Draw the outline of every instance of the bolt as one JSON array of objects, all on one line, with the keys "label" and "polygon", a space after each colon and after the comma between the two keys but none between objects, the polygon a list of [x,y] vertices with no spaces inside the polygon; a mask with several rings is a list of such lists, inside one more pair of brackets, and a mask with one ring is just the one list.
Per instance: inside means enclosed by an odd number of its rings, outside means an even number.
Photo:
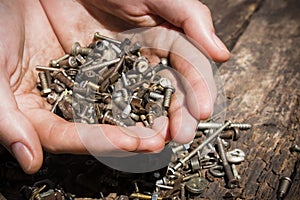
[{"label": "bolt", "polygon": [[46,74],[46,72],[42,71],[43,72],[39,72],[38,74],[40,81],[42,89],[41,94],[43,96],[47,96],[50,92],[51,94],[51,89],[49,88],[49,84]]},{"label": "bolt", "polygon": [[56,71],[61,72],[59,71],[64,71],[64,69],[60,68],[56,68],[43,66],[37,65],[36,68],[36,70],[47,71]]},{"label": "bolt", "polygon": [[200,177],[201,175],[200,170],[199,172],[192,174],[186,176],[182,178],[183,183],[184,182],[196,177]]},{"label": "bolt", "polygon": [[164,99],[164,95],[160,94],[156,92],[150,92],[149,95],[149,97],[155,100],[162,99]]},{"label": "bolt", "polygon": [[[220,127],[224,124],[220,123],[206,122],[200,122],[198,125],[197,129],[200,130],[211,129],[215,129]],[[243,130],[249,129],[253,126],[251,124],[239,123],[231,123],[225,130],[233,128],[240,128],[238,129]]]},{"label": "bolt", "polygon": [[225,173],[226,176],[228,180],[227,182],[227,186],[230,188],[235,188],[237,186],[238,182],[235,178],[233,174],[232,170],[227,160],[226,155],[222,141],[222,139],[218,137],[217,140],[217,145],[219,153],[220,158],[221,158]]},{"label": "bolt", "polygon": [[292,182],[292,180],[288,177],[282,177],[280,181],[279,189],[278,190],[278,194],[277,192],[279,199],[283,199],[287,194],[289,189]]},{"label": "bolt", "polygon": [[122,122],[117,119],[115,119],[112,115],[111,111],[107,111],[104,115],[102,119],[102,123],[105,124],[117,125],[119,126],[126,127],[126,125]]},{"label": "bolt", "polygon": [[54,78],[58,80],[62,83],[66,85],[69,89],[72,89],[74,87],[74,83],[71,79],[66,76],[61,72],[56,73],[54,74]]},{"label": "bolt", "polygon": [[92,52],[92,49],[91,48],[81,47],[80,43],[79,42],[75,42],[72,46],[71,50],[71,54],[74,56],[78,55],[79,54],[83,55],[87,55]]},{"label": "bolt", "polygon": [[94,35],[94,39],[97,40],[106,40],[110,42],[114,43],[118,45],[121,45],[121,41],[116,40],[112,38],[102,35],[98,32],[97,31]]},{"label": "bolt", "polygon": [[227,122],[213,133],[208,137],[198,146],[192,151],[183,158],[181,158],[177,164],[173,167],[174,171],[178,170],[181,167],[191,158],[195,155],[196,155],[198,151],[202,150],[204,147],[214,139],[219,136],[219,135],[226,127],[230,125],[230,123],[232,122],[228,121]]},{"label": "bolt", "polygon": [[169,108],[171,102],[171,98],[172,94],[176,91],[175,90],[172,86],[169,86],[165,88],[164,99],[163,105],[165,108]]},{"label": "bolt", "polygon": [[60,62],[69,58],[70,55],[69,54],[65,54],[65,55],[57,59],[53,59],[49,61],[51,62],[49,64],[54,67],[58,67]]},{"label": "bolt", "polygon": [[97,70],[110,65],[117,63],[121,60],[121,58],[117,58],[109,61],[103,62],[102,63],[93,65],[87,66],[81,69],[82,72],[85,72],[91,70]]}]

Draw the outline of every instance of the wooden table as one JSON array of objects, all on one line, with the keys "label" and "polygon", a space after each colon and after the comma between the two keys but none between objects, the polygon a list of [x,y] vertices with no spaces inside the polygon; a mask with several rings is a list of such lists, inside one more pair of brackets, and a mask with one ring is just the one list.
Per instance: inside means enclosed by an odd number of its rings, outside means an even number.
[{"label": "wooden table", "polygon": [[242,179],[240,187],[232,190],[224,188],[224,181],[210,183],[208,190],[202,195],[208,199],[222,199],[228,191],[240,199],[276,199],[280,178],[284,176],[289,176],[293,173],[294,178],[293,183],[286,199],[300,199],[300,176],[299,153],[289,151],[290,147],[296,144],[300,145],[300,133],[299,129],[300,113],[300,13],[300,0],[202,0],[211,9],[217,35],[221,37],[231,51],[232,55],[229,61],[218,66],[224,81],[227,100],[227,118],[236,121],[245,121],[253,124],[253,128],[249,131],[245,132],[234,145],[244,150],[247,155],[246,161],[237,166]]}]

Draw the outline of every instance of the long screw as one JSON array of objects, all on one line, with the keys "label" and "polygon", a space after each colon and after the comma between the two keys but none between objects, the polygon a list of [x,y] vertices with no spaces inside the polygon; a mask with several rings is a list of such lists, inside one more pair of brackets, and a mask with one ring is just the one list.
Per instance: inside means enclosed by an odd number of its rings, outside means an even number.
[{"label": "long screw", "polygon": [[116,40],[112,38],[102,35],[98,32],[97,31],[94,35],[94,39],[98,40],[98,39],[102,40],[106,40],[113,43],[120,45],[121,45],[121,41]]},{"label": "long screw", "polygon": [[122,58],[117,58],[115,59],[101,63],[99,64],[91,65],[87,67],[82,68],[81,71],[84,72],[92,70],[97,70],[110,65],[113,64],[118,63],[121,59]]},{"label": "long screw", "polygon": [[60,66],[59,65],[59,63],[64,60],[68,59],[70,55],[69,54],[65,54],[65,55],[57,59],[53,59],[49,61],[51,62],[49,64],[54,67]]},{"label": "long screw", "polygon": [[173,168],[175,171],[179,169],[181,167],[190,159],[195,155],[196,155],[198,151],[199,151],[203,148],[214,139],[219,136],[220,133],[227,127],[232,123],[229,121],[228,120],[225,124],[218,129],[212,134],[207,138],[196,148],[192,151],[186,156],[180,159],[179,161]]},{"label": "long screw", "polygon": [[230,188],[235,188],[237,186],[238,182],[236,178],[234,176],[231,167],[228,162],[226,156],[226,152],[225,152],[223,144],[221,138],[218,137],[217,140],[217,146],[219,151],[219,155],[222,161],[222,164],[224,168],[225,174],[226,175],[228,180],[227,185]]},{"label": "long screw", "polygon": [[[224,124],[220,123],[204,122],[200,122],[202,123],[199,123],[197,128],[198,130],[213,129],[219,128]],[[230,125],[225,128],[225,129],[238,128],[242,130],[250,129],[252,126],[251,124],[241,123],[231,123]]]}]

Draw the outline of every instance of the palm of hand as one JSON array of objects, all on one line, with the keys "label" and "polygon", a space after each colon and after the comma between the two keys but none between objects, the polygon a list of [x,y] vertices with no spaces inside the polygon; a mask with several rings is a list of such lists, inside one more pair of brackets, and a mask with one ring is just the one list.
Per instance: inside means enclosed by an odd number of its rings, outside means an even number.
[{"label": "palm of hand", "polygon": [[[66,122],[50,112],[49,111],[50,106],[40,97],[39,92],[36,88],[37,73],[34,68],[36,64],[44,64],[48,63],[50,59],[59,57],[69,50],[73,42],[78,41],[84,45],[89,43],[91,39],[91,34],[98,31],[108,36],[115,36],[115,33],[132,28],[133,26],[111,15],[109,15],[93,7],[88,8],[89,12],[81,4],[71,1],[58,1],[54,3],[51,1],[44,1],[43,6],[45,10],[43,10],[39,2],[30,2],[24,8],[24,22],[20,19],[21,23],[16,24],[21,30],[10,32],[11,36],[20,40],[7,41],[11,49],[5,52],[10,65],[7,68],[10,84],[6,89],[7,95],[6,99],[10,99],[10,104],[7,108],[13,108],[10,112],[11,114],[7,121],[12,120],[20,125],[8,131],[18,135],[10,136],[4,135],[2,140],[15,155],[25,171],[30,172],[34,172],[40,167],[42,158],[41,151],[41,145],[47,150],[54,152],[87,153],[87,149],[91,152],[102,152],[102,153],[119,150],[138,151],[157,151],[163,148],[165,140],[176,135],[181,132],[187,133],[189,136],[184,135],[178,139],[184,141],[189,140],[193,137],[196,121],[193,116],[187,108],[183,93],[179,93],[177,96],[178,103],[171,109],[171,123],[169,129],[165,120],[159,125],[164,124],[163,128],[157,126],[157,130],[152,132],[142,127],[137,127],[129,128],[131,134],[125,133],[116,127],[106,125],[102,125],[99,132],[99,126],[85,125],[76,125]],[[29,151],[32,156],[26,159],[18,158],[15,151]],[[180,58],[173,56],[175,63],[185,65],[187,64]],[[178,128],[176,125],[184,116],[186,124]],[[27,149],[11,146],[19,142],[26,145]],[[142,138],[138,136],[142,131],[145,135],[149,134],[154,136],[150,138]],[[81,130],[89,132],[89,136],[84,136],[80,135]],[[198,80],[192,80],[191,85],[194,86]],[[13,106],[15,101],[21,112]],[[181,72],[187,74],[191,71],[183,70]],[[6,124],[3,129],[11,129]],[[158,130],[161,134],[153,134]],[[169,135],[169,131],[177,133]],[[16,54],[16,49],[19,49],[18,54]],[[110,132],[114,132],[114,134],[107,134]]]}]

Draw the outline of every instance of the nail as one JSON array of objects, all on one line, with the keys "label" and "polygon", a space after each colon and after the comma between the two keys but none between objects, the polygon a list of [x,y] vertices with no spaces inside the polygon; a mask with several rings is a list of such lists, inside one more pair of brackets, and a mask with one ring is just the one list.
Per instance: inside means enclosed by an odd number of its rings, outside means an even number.
[{"label": "nail", "polygon": [[32,165],[33,157],[31,153],[27,147],[23,144],[19,142],[15,142],[11,147],[11,149],[15,157],[21,166],[24,171],[27,172],[30,170]]},{"label": "nail", "polygon": [[218,36],[213,33],[213,39],[215,43],[218,47],[219,48],[228,52],[229,53],[228,49],[227,48],[223,42],[222,42]]}]

